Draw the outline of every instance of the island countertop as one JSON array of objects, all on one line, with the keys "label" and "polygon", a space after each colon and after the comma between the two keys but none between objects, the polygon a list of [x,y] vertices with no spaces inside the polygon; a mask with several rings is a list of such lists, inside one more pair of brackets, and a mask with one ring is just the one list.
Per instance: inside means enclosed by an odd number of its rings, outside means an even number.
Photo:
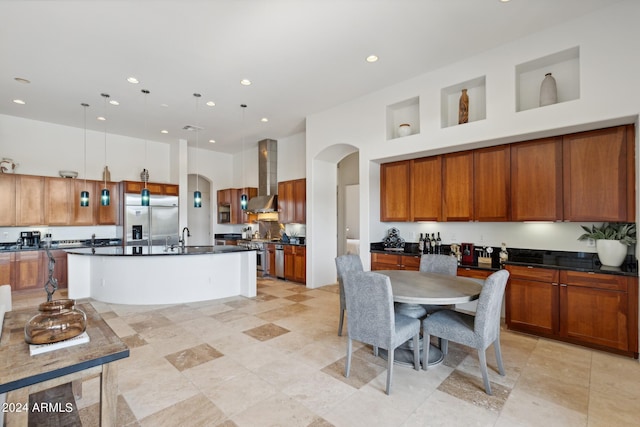
[{"label": "island countertop", "polygon": [[187,246],[183,248],[177,246],[172,248],[163,246],[123,246],[93,247],[74,248],[65,250],[67,253],[79,255],[123,256],[146,256],[187,255],[216,254],[235,252],[242,252],[251,250],[243,247],[222,245],[214,246]]}]

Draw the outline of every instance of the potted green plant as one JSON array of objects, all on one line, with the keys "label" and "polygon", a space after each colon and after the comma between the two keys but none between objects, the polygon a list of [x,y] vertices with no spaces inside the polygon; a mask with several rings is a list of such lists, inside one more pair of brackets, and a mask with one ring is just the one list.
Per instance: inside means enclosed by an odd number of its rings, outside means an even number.
[{"label": "potted green plant", "polygon": [[604,223],[600,226],[594,225],[590,228],[586,226],[581,226],[585,233],[580,236],[577,240],[583,240],[592,239],[596,241],[596,249],[601,263],[606,266],[619,267],[624,261],[629,246],[637,242],[636,235],[636,223]]}]

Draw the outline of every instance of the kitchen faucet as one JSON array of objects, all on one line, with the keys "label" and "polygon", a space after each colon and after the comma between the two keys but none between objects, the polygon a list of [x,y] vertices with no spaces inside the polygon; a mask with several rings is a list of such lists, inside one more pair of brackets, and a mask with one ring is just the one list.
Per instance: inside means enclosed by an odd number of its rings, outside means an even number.
[{"label": "kitchen faucet", "polygon": [[182,229],[182,236],[180,241],[181,247],[183,250],[185,247],[186,241],[184,235],[186,229],[187,232],[187,237],[190,237],[190,232],[187,226]]}]

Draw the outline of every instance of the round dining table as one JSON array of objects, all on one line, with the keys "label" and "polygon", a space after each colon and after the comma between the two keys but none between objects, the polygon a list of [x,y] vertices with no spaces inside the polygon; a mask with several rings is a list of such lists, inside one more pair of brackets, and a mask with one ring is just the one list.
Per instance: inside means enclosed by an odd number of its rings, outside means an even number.
[{"label": "round dining table", "polygon": [[[393,300],[398,303],[415,305],[419,304],[438,305],[447,305],[467,303],[478,299],[483,286],[475,279],[427,272],[404,270],[376,270],[375,273],[382,274],[390,278],[393,296]],[[396,349],[394,355],[395,363],[403,365],[413,365],[413,354],[412,341],[409,341]],[[439,349],[430,344],[428,366],[440,364],[445,357]],[[385,357],[386,353],[380,349],[381,354]]]}]

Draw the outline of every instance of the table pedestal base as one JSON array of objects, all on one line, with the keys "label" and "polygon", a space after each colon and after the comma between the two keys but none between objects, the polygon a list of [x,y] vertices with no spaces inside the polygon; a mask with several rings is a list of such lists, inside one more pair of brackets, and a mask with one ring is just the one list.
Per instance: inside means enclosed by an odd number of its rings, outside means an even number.
[{"label": "table pedestal base", "polygon": [[[410,340],[397,347],[394,353],[394,363],[398,365],[412,367],[414,366],[413,359],[413,344],[412,340]],[[444,360],[444,356],[441,350],[437,347],[431,344],[430,343],[428,366],[434,366],[439,365]],[[383,359],[387,360],[388,356],[387,350],[379,348],[379,354]],[[422,337],[420,340],[420,362],[422,362]]]}]

